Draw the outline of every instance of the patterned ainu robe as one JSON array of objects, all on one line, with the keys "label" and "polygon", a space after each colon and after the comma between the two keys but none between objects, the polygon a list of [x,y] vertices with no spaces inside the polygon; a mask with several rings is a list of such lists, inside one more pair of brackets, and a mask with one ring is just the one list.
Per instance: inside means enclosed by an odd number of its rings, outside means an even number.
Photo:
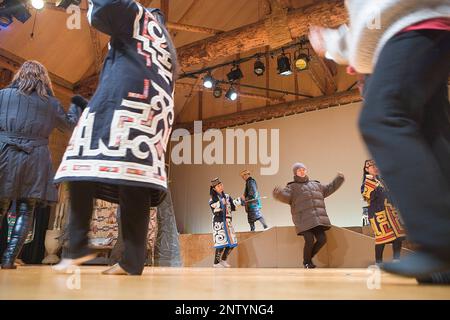
[{"label": "patterned ainu robe", "polygon": [[[171,58],[165,33],[152,12],[133,0],[90,0],[88,19],[91,25],[98,30],[111,36],[108,52],[99,81],[98,87],[83,114],[71,138],[63,159],[55,178],[56,182],[67,181],[93,181],[100,187],[123,185],[146,187],[158,193],[165,193],[167,186],[167,179],[165,167],[165,153],[174,119],[173,96],[174,85]],[[108,197],[96,196],[105,200],[117,202],[118,198],[110,195],[116,191],[110,187]]]},{"label": "patterned ainu robe", "polygon": [[252,223],[256,221],[262,217],[261,208],[261,200],[256,181],[251,176],[246,180],[246,184],[244,192],[245,202],[245,209],[247,213],[248,223]]},{"label": "patterned ainu robe", "polygon": [[378,244],[390,243],[396,239],[405,237],[405,231],[397,211],[393,205],[389,201],[386,193],[386,189],[382,182],[378,178],[371,175],[366,175],[364,181],[362,189],[362,195],[364,199],[368,204],[368,217],[375,236],[375,243]]},{"label": "patterned ainu robe", "polygon": [[209,202],[210,208],[212,212],[213,216],[212,222],[213,230],[213,234],[214,248],[237,247],[237,238],[234,229],[232,225],[232,212],[236,210],[236,206],[239,202],[239,199],[233,200],[228,194],[224,193],[220,194],[215,191]]}]

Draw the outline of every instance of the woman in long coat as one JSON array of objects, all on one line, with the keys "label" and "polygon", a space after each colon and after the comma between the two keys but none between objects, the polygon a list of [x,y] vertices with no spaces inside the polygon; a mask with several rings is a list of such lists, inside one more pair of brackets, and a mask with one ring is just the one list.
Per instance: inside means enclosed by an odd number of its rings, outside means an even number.
[{"label": "woman in long coat", "polygon": [[2,269],[15,269],[14,262],[21,250],[32,224],[34,209],[38,204],[49,204],[57,201],[57,191],[53,181],[54,173],[48,145],[48,137],[55,127],[64,132],[70,132],[76,124],[81,112],[80,108],[72,105],[67,116],[53,92],[52,85],[45,67],[36,61],[27,61],[21,67],[14,77],[10,86],[0,91],[0,226],[13,201],[16,202],[17,215],[10,239],[2,259]]},{"label": "woman in long coat", "polygon": [[110,48],[104,64],[97,89],[84,112],[72,137],[56,176],[56,182],[68,181],[71,200],[71,213],[69,219],[69,241],[68,256],[54,269],[61,271],[94,258],[88,246],[88,231],[93,209],[93,197],[115,202],[120,205],[124,247],[122,260],[104,273],[140,275],[144,269],[146,242],[150,206],[158,206],[167,191],[166,159],[165,154],[174,119],[173,97],[176,54],[163,18],[158,9],[147,9],[134,0],[90,0],[89,5],[88,20],[92,27],[110,36]]}]

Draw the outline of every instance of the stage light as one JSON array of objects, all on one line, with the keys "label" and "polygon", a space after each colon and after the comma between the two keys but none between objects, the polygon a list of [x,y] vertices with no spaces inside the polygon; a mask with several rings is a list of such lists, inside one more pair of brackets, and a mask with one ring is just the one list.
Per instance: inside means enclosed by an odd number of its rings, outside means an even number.
[{"label": "stage light", "polygon": [[214,87],[215,81],[211,74],[212,73],[208,73],[203,79],[203,85],[204,87],[210,89]]},{"label": "stage light", "polygon": [[258,57],[254,64],[254,73],[258,76],[262,76],[264,74],[265,70],[265,66],[263,62],[261,61],[259,57]]},{"label": "stage light", "polygon": [[[311,57],[309,53],[309,49],[305,49],[304,50],[303,45],[302,43],[300,49],[295,52],[294,55],[294,64],[296,68],[300,71],[304,71],[304,70],[308,69],[309,65],[310,60],[311,62]],[[305,50],[307,50],[307,53],[305,53]]]},{"label": "stage light", "polygon": [[44,1],[42,0],[32,0],[31,3],[34,8],[38,10],[42,9],[44,6]]},{"label": "stage light", "polygon": [[13,22],[12,17],[9,15],[2,15],[0,12],[0,27],[6,28],[7,27]]},{"label": "stage light", "polygon": [[16,18],[19,22],[25,23],[31,16],[31,15],[26,6],[26,1],[22,0],[5,0],[1,5],[0,9],[1,25],[3,26],[7,26],[12,23],[12,17]]},{"label": "stage light", "polygon": [[236,81],[243,78],[243,74],[241,70],[238,65],[235,65],[227,75],[228,80],[232,82]]},{"label": "stage light", "polygon": [[73,5],[78,6],[81,2],[81,0],[57,0],[56,2],[56,6],[59,7],[66,9],[71,5]]},{"label": "stage light", "polygon": [[286,56],[284,52],[277,58],[277,63],[278,69],[277,67],[278,73],[279,74],[285,76],[291,75],[292,73],[291,64],[290,59]]},{"label": "stage light", "polygon": [[227,92],[225,96],[228,100],[235,101],[237,99],[238,95],[237,91],[236,90],[232,85]]},{"label": "stage light", "polygon": [[213,91],[213,96],[216,98],[220,98],[222,95],[222,88],[220,86],[216,85]]}]

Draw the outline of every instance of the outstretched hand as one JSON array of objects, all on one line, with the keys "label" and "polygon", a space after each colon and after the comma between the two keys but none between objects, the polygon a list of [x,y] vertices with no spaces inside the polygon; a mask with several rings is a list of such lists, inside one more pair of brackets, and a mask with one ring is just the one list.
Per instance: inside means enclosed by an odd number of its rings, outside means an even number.
[{"label": "outstretched hand", "polygon": [[310,26],[309,33],[308,35],[310,43],[312,47],[318,56],[323,57],[325,57],[326,51],[326,47],[324,37],[323,35],[325,28],[312,25],[314,26]]},{"label": "outstretched hand", "polygon": [[282,192],[283,190],[283,188],[279,186],[276,186],[273,190],[273,195],[275,196]]},{"label": "outstretched hand", "polygon": [[345,178],[344,174],[340,172],[338,172],[338,177]]}]

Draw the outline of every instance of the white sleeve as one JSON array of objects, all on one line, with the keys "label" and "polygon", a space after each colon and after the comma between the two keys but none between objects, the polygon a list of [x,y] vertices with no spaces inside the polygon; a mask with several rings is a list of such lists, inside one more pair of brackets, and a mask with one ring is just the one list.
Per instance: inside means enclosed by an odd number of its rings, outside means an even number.
[{"label": "white sleeve", "polygon": [[327,59],[333,60],[337,63],[341,65],[349,65],[349,51],[348,45],[350,33],[348,28],[345,24],[336,29],[326,29],[323,35],[325,43],[326,51],[325,55]]},{"label": "white sleeve", "polygon": [[236,206],[240,205],[238,206],[242,206],[243,205],[241,199],[239,198],[237,198],[233,200],[234,205]]}]

